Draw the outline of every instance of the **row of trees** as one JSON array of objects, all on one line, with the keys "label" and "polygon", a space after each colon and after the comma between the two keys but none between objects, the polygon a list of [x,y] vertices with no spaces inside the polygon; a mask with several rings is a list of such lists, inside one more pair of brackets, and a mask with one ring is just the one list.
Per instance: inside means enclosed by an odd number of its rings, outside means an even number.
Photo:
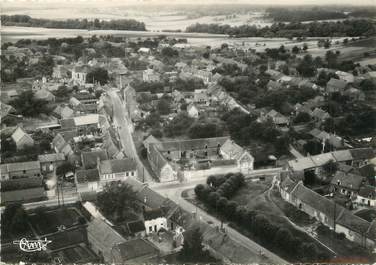
[{"label": "row of trees", "polygon": [[144,23],[133,19],[129,19],[111,20],[107,21],[103,20],[95,19],[92,21],[85,19],[80,20],[78,19],[70,19],[62,21],[57,20],[45,19],[38,19],[25,15],[2,15],[1,20],[2,24],[6,26],[15,26],[36,27],[57,28],[76,29],[99,30],[130,30],[145,31],[146,29]]},{"label": "row of trees", "polygon": [[370,36],[376,33],[375,27],[372,21],[364,19],[359,19],[357,20],[349,20],[334,22],[313,22],[304,24],[295,22],[287,24],[283,23],[276,23],[269,27],[258,28],[253,25],[246,25],[236,26],[212,24],[201,24],[197,23],[186,28],[186,32],[212,33],[213,34],[225,34],[238,37],[290,37],[288,38],[297,37],[325,37],[346,36],[350,37],[361,36]]},{"label": "row of trees", "polygon": [[339,11],[335,11],[324,9],[320,9],[316,7],[311,9],[297,9],[275,8],[268,8],[266,11],[269,17],[273,19],[277,22],[297,22],[308,21],[319,20],[340,19],[347,18],[347,15],[344,13]]},{"label": "row of trees", "polygon": [[[306,237],[302,238],[299,234],[294,235],[289,229],[275,225],[265,215],[238,205],[238,203],[220,195],[218,191],[225,183],[236,175],[230,177],[222,176],[212,176],[207,179],[208,187],[200,184],[195,187],[195,193],[198,199],[203,202],[208,206],[217,210],[219,214],[223,215],[224,217],[240,226],[256,238],[259,242],[277,252],[282,253],[293,261],[303,261],[307,262],[322,261],[328,261],[330,257],[327,252],[321,250],[312,242],[307,242]],[[220,187],[216,190],[214,187]]]}]

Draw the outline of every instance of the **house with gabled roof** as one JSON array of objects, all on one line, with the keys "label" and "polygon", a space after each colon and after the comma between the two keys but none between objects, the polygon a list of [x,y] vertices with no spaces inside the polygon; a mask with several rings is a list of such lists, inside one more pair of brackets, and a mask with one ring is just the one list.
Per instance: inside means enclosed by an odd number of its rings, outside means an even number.
[{"label": "house with gabled roof", "polygon": [[102,148],[107,151],[108,157],[115,159],[123,159],[125,156],[119,140],[116,134],[117,133],[114,128],[110,127],[109,129],[104,132],[102,139],[103,139],[103,143]]},{"label": "house with gabled roof", "polygon": [[197,119],[199,116],[199,110],[197,106],[196,108],[196,105],[192,103],[187,106],[187,112],[189,117]]},{"label": "house with gabled roof", "polygon": [[52,146],[57,153],[62,153],[66,156],[73,155],[74,152],[73,151],[72,147],[68,141],[63,137],[61,133],[58,133],[54,138],[52,141]]},{"label": "house with gabled roof", "polygon": [[21,127],[17,127],[17,129],[15,130],[11,136],[12,139],[16,145],[16,146],[18,150],[22,149],[26,147],[30,147],[34,145],[34,141],[32,137],[24,131]]},{"label": "house with gabled roof", "polygon": [[376,187],[374,186],[369,185],[365,185],[361,187],[360,187],[359,191],[355,200],[356,203],[360,205],[371,207],[376,207]]},{"label": "house with gabled roof", "polygon": [[373,224],[353,214],[348,210],[341,206],[336,204],[335,202],[323,196],[322,196],[303,185],[302,181],[294,182],[296,181],[284,179],[279,186],[282,198],[299,209],[317,220],[321,223],[338,233],[343,233],[346,237],[348,239],[359,244],[364,247],[374,249],[376,248],[376,234],[373,233]]},{"label": "house with gabled roof", "polygon": [[73,117],[75,111],[68,106],[64,104],[61,105],[58,105],[53,111],[54,116],[55,116],[59,119],[67,119]]},{"label": "house with gabled roof", "polygon": [[117,245],[126,242],[125,238],[120,235],[117,231],[113,229],[104,221],[98,218],[93,218],[87,225],[87,239],[90,245],[90,247],[94,252],[98,256],[103,259],[103,261],[108,263],[112,262],[112,249]]},{"label": "house with gabled roof", "polygon": [[79,193],[91,191],[96,192],[99,190],[100,186],[100,180],[99,173],[97,168],[93,168],[95,169],[82,169],[76,170],[75,175],[75,182],[77,190]]},{"label": "house with gabled roof", "polygon": [[160,252],[158,248],[152,243],[144,239],[139,238],[131,240],[118,244],[113,247],[112,251],[112,255],[111,262],[115,264],[134,264],[149,263],[151,264],[159,262],[159,256]]},{"label": "house with gabled roof", "polygon": [[101,160],[98,165],[98,170],[100,175],[100,179],[103,184],[108,182],[115,181],[125,181],[128,177],[137,178],[138,174],[137,173],[137,163],[133,159],[128,158],[124,159]]},{"label": "house with gabled roof", "polygon": [[328,82],[326,86],[326,92],[329,93],[341,93],[345,90],[347,86],[347,82],[345,81],[333,78],[331,78]]},{"label": "house with gabled roof", "polygon": [[[253,169],[253,160],[251,156],[239,146],[232,142],[226,142],[230,137],[216,137],[212,138],[204,138],[187,140],[163,141],[148,143],[147,152],[148,159],[153,170],[160,179],[160,181],[170,181],[175,180],[179,177],[184,177],[191,178],[200,173],[204,174],[214,174],[216,170],[224,172],[239,172],[246,169],[247,171]],[[226,143],[225,149],[221,151],[221,147]]]},{"label": "house with gabled roof", "polygon": [[56,168],[56,167],[60,165],[65,161],[65,157],[63,153],[49,153],[51,154],[46,154],[38,155],[38,160],[40,163],[42,172],[46,173],[47,172],[53,172]]},{"label": "house with gabled roof", "polygon": [[230,139],[229,139],[221,146],[220,151],[222,155],[225,159],[231,160],[235,160],[242,171],[247,172],[250,170],[253,170],[254,164],[254,158],[250,153]]},{"label": "house with gabled roof", "polygon": [[337,170],[331,181],[331,190],[335,192],[338,192],[345,195],[351,196],[356,196],[363,182],[364,178],[358,174],[348,173],[341,171]]}]

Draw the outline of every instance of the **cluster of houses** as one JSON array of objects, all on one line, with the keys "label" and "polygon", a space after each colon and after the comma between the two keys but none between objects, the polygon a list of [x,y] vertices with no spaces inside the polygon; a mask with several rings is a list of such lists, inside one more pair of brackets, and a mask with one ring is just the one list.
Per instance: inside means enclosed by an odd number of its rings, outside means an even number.
[{"label": "cluster of houses", "polygon": [[160,182],[172,181],[179,179],[188,180],[197,176],[223,173],[228,172],[240,172],[247,173],[253,170],[254,158],[249,152],[238,145],[228,137],[206,138],[188,140],[160,141],[151,135],[144,140],[144,145],[147,151],[148,160],[153,170],[159,178]]},{"label": "cluster of houses", "polygon": [[[289,161],[287,171],[281,175],[281,179],[279,187],[282,198],[326,226],[338,233],[343,233],[348,239],[368,248],[376,249],[376,220],[369,222],[359,217],[352,212],[352,209],[373,208],[376,206],[376,193],[375,182],[376,176],[373,163],[374,163],[375,154],[371,148],[359,148],[340,150],[301,158]],[[310,182],[309,186],[304,184],[308,178],[313,178],[320,181],[320,194]],[[335,172],[326,172],[329,164],[335,167]],[[323,186],[325,191],[322,190]]]},{"label": "cluster of houses", "polygon": [[112,223],[102,216],[95,206],[90,202],[85,202],[83,205],[91,215],[91,217],[87,227],[88,241],[92,250],[107,263],[131,263],[135,262],[139,263],[148,262],[155,263],[163,261],[165,256],[177,252],[181,247],[184,241],[184,234],[185,230],[193,220],[192,215],[182,210],[179,206],[169,199],[162,196],[148,187],[148,186],[132,178],[123,181],[134,190],[137,201],[143,210],[138,219],[126,222],[121,233],[114,229]]}]

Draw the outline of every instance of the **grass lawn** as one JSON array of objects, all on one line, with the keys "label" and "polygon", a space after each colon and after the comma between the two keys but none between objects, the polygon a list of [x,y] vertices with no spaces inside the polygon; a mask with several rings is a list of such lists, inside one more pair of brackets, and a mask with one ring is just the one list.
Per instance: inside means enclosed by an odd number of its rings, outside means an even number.
[{"label": "grass lawn", "polygon": [[[237,191],[237,193],[230,199],[249,209],[254,211],[258,214],[263,214],[271,223],[280,228],[284,228],[290,231],[294,237],[295,237],[301,242],[311,242],[315,244],[320,251],[327,253],[331,256],[331,253],[324,247],[304,232],[299,230],[292,225],[287,218],[283,210],[279,208],[278,204],[273,202],[279,197],[273,198],[272,194],[279,191],[271,189],[269,193],[272,179],[268,178],[264,181],[256,181],[258,182],[247,181],[245,185]],[[229,225],[233,227],[241,233],[264,246],[285,259],[292,262],[298,262],[301,260],[298,260],[283,251],[278,245],[273,242],[266,242],[262,238],[258,238],[246,229],[243,227],[231,221]],[[183,194],[187,196],[187,200],[201,208],[205,209],[210,214],[214,216],[218,216],[214,209],[207,207],[191,195],[195,193],[188,191]],[[307,222],[309,222],[303,217],[298,217]]]},{"label": "grass lawn", "polygon": [[302,211],[301,211],[292,205],[283,200],[280,194],[277,190],[273,190],[271,193],[271,197],[274,203],[282,210],[286,217],[288,217],[291,221],[300,226],[302,226],[311,225],[315,223],[315,220],[308,215]]},{"label": "grass lawn", "polygon": [[42,235],[55,232],[57,231],[59,226],[65,226],[65,228],[68,228],[76,224],[77,224],[77,219],[82,216],[76,208],[71,207],[67,208],[60,208],[52,210],[46,210],[40,213],[34,213],[36,212],[30,214],[30,222],[32,226],[38,234],[38,235]]},{"label": "grass lawn", "polygon": [[358,216],[369,222],[371,222],[376,219],[376,209],[363,209],[359,211],[354,214]]},{"label": "grass lawn", "polygon": [[338,262],[341,261],[341,263],[367,263],[371,262],[371,253],[357,244],[350,241],[350,240],[339,238],[337,234],[322,225],[320,225],[316,230],[317,234],[317,238],[328,246],[332,249],[338,254],[336,259],[334,261],[338,260]]}]

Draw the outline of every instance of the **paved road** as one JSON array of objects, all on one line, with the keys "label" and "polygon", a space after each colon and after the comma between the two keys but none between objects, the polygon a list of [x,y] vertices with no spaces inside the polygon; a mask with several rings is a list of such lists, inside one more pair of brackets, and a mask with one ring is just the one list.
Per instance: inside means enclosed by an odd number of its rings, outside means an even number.
[{"label": "paved road", "polygon": [[[200,183],[205,183],[206,178],[202,178],[193,182],[177,184],[179,183],[171,183],[150,185],[152,189],[169,198],[179,205],[185,210],[192,213],[197,212],[198,217],[200,221],[207,222],[211,222],[215,225],[220,226],[221,221],[202,210],[198,208],[181,197],[182,190],[191,189],[196,185]],[[229,237],[241,245],[245,247],[254,255],[256,260],[250,261],[251,262],[266,262],[260,255],[260,250],[264,253],[271,263],[278,264],[287,264],[288,262],[271,252],[237,231],[226,224],[224,224],[224,228],[225,228]]]},{"label": "paved road", "polygon": [[[28,203],[24,203],[23,206],[24,206],[26,210],[33,209],[41,206],[50,207],[57,206],[58,204],[58,199],[57,198],[48,200],[34,202]],[[69,197],[64,197],[64,204],[71,204],[76,202],[79,201],[79,197],[77,196],[73,196]],[[4,206],[0,208],[0,212],[2,213],[5,208]],[[62,204],[61,198],[60,200],[60,204]]]},{"label": "paved road", "polygon": [[138,178],[142,181],[147,182],[154,182],[154,181],[147,169],[142,163],[138,156],[136,148],[132,138],[131,127],[132,127],[132,123],[123,104],[124,104],[115,90],[109,90],[107,94],[111,101],[113,112],[113,119],[114,123],[118,130],[120,141],[125,152],[128,157],[135,159],[138,169]]}]

